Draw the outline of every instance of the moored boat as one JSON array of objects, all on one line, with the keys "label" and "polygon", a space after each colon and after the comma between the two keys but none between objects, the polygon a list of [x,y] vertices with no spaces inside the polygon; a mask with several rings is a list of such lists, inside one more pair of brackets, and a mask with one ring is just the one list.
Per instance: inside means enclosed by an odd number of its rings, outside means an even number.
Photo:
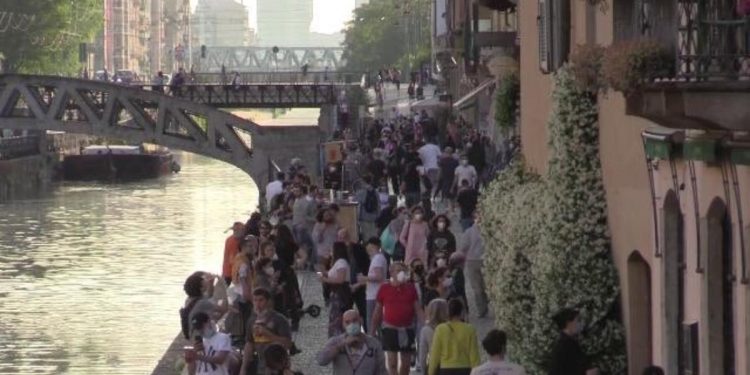
[{"label": "moored boat", "polygon": [[63,178],[67,180],[135,180],[153,178],[179,171],[179,166],[174,160],[172,153],[167,148],[159,147],[150,150],[143,146],[121,145],[92,145],[82,149],[80,155],[65,155],[63,161]]}]

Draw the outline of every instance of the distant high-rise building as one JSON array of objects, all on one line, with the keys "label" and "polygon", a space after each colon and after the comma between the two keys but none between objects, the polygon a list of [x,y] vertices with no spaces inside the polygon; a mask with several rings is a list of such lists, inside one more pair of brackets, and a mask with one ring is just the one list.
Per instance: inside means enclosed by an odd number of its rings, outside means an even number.
[{"label": "distant high-rise building", "polygon": [[313,18],[313,0],[257,0],[258,11],[257,12],[257,43],[262,46],[297,47],[310,45],[310,28]]},{"label": "distant high-rise building", "polygon": [[234,0],[200,0],[197,5],[193,16],[192,25],[194,48],[199,48],[204,45],[208,47],[237,47],[250,45],[253,36],[253,32],[249,25],[249,19],[248,10],[246,6]]}]

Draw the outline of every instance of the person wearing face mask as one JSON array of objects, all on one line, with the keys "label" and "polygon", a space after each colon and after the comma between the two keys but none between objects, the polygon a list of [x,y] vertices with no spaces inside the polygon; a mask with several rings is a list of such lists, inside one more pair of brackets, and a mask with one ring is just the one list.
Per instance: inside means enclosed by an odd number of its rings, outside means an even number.
[{"label": "person wearing face mask", "polygon": [[200,337],[195,346],[188,359],[188,374],[193,375],[229,375],[229,368],[230,354],[232,350],[230,337],[226,334],[218,331],[208,314],[202,312],[195,315],[191,322],[196,337]]},{"label": "person wearing face mask", "polygon": [[359,275],[358,281],[366,284],[365,297],[366,295],[366,302],[365,329],[369,329],[371,325],[373,311],[375,307],[377,294],[380,287],[386,279],[388,261],[382,253],[380,240],[374,237],[369,239],[366,246],[366,250],[370,258],[370,263],[367,275]]},{"label": "person wearing face mask", "polygon": [[582,331],[583,326],[579,320],[579,312],[571,308],[564,308],[552,317],[559,330],[560,334],[555,344],[549,357],[548,375],[598,375],[599,371],[591,365],[590,360],[581,347],[578,338]]},{"label": "person wearing face mask", "polygon": [[475,187],[478,179],[478,175],[476,170],[474,166],[470,164],[468,159],[463,155],[460,159],[459,164],[456,168],[454,172],[453,189],[456,190],[459,188],[462,181],[468,181],[469,187]]},{"label": "person wearing face mask", "polygon": [[409,282],[406,266],[400,262],[393,262],[390,270],[391,278],[389,282],[381,285],[376,298],[376,305],[374,309],[370,332],[375,332],[382,327],[381,336],[382,345],[386,355],[386,361],[389,375],[408,375],[415,344],[415,330],[414,323],[421,324],[424,320],[424,315],[416,289],[413,284]]},{"label": "person wearing face mask", "polygon": [[456,238],[450,230],[451,223],[447,216],[442,214],[435,217],[432,222],[432,229],[427,239],[427,245],[429,264],[433,264],[437,257],[447,258],[456,251]]},{"label": "person wearing face mask", "polygon": [[405,263],[410,264],[414,259],[419,258],[423,264],[427,264],[428,257],[427,246],[427,238],[429,234],[429,227],[424,218],[424,210],[420,207],[415,207],[412,211],[412,219],[408,221],[401,232],[399,240],[405,249]]},{"label": "person wearing face mask", "polygon": [[333,362],[333,375],[387,375],[383,350],[381,344],[376,338],[364,333],[362,329],[362,320],[357,310],[348,310],[343,314],[342,325],[345,333],[330,338],[316,357],[317,363],[321,366],[327,366]]},{"label": "person wearing face mask", "polygon": [[347,245],[343,242],[335,242],[333,248],[333,257],[334,263],[327,274],[318,273],[321,283],[327,285],[331,288],[329,317],[328,338],[341,334],[341,321],[343,313],[352,307],[353,302],[350,284],[351,276],[351,270],[348,258]]}]

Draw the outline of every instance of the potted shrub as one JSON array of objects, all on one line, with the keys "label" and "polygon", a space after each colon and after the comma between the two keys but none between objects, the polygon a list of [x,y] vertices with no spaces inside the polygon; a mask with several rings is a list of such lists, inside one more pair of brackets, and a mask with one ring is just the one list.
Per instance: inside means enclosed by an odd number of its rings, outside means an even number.
[{"label": "potted shrub", "polygon": [[602,76],[608,87],[621,92],[628,96],[639,89],[646,83],[660,77],[673,76],[674,72],[674,57],[660,43],[650,40],[632,40],[612,44],[604,53],[602,61]]}]

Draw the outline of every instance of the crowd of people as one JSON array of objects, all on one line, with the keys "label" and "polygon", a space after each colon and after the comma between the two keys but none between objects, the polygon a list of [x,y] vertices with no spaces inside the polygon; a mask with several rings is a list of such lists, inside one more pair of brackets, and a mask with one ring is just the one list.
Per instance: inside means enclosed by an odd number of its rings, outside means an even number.
[{"label": "crowd of people", "polygon": [[[450,123],[444,132],[438,131],[436,121],[424,112],[405,116],[397,113],[371,123],[362,140],[349,142],[344,150],[345,190],[352,192],[349,200],[335,199],[317,185],[299,158],[265,187],[263,214],[254,212],[246,223],[236,222],[226,242],[221,276],[196,271],[183,285],[187,298],[181,313],[183,335],[195,345],[185,351],[188,374],[293,374],[290,357],[304,350],[314,352],[319,366],[332,366],[334,375],[406,375],[414,371],[430,375],[524,375],[524,369],[505,358],[508,337],[502,330],[492,329],[480,341],[489,361],[480,365],[480,345],[477,328],[470,322],[470,308],[478,319],[490,315],[482,271],[483,242],[480,233],[481,217],[477,214],[478,188],[487,182],[486,170],[492,147],[477,131]],[[306,311],[300,290],[299,272],[316,272],[328,313],[327,340],[318,347],[297,348],[291,337]],[[581,330],[577,311],[567,309],[553,317],[561,334],[550,356],[550,375],[597,375],[576,339]],[[353,226],[343,211],[355,201],[357,223]],[[467,281],[474,293],[472,306],[467,302]],[[338,135],[347,141],[347,132]]]}]

